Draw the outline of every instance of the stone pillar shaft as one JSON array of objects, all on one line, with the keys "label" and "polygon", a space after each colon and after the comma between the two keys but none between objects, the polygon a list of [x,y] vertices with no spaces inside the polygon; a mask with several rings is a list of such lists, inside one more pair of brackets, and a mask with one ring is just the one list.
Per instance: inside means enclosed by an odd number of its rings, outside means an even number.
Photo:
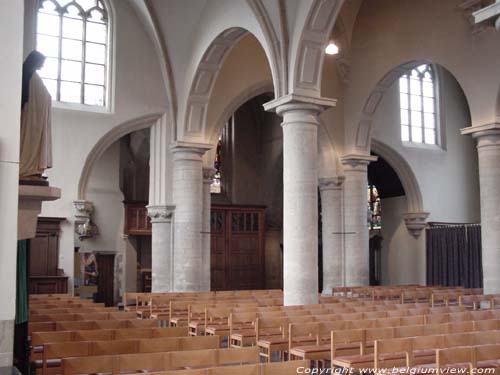
[{"label": "stone pillar shaft", "polygon": [[170,203],[171,201],[172,171],[173,167],[172,156],[169,149],[170,145],[170,134],[169,125],[166,116],[162,116],[151,128],[150,133],[150,174],[148,215],[151,219],[152,225],[152,292],[168,292],[173,291],[173,232],[172,228],[173,214],[175,207]]},{"label": "stone pillar shaft", "polygon": [[210,188],[212,181],[212,177],[214,172],[214,168],[203,168],[203,201],[202,224],[202,266],[203,264],[202,274],[201,291],[210,291],[211,287],[211,237],[210,232],[211,202],[211,197]]},{"label": "stone pillar shaft", "polygon": [[202,233],[203,192],[202,169],[202,156],[211,146],[200,144],[178,142],[171,147],[174,157],[174,175],[173,200],[176,206],[174,230],[174,258],[173,262],[174,284],[173,291],[200,291],[202,287],[203,261],[203,254],[201,238]]},{"label": "stone pillar shaft", "polygon": [[343,177],[334,177],[332,178],[322,178],[319,183],[321,198],[322,235],[323,251],[323,289],[322,294],[329,295],[332,293],[332,288],[342,286],[344,278],[343,273],[343,240],[342,189]]},{"label": "stone pillar shaft", "polygon": [[344,188],[345,252],[344,278],[346,286],[363,286],[369,284],[369,233],[367,211],[367,167],[370,162],[376,160],[376,157],[357,155],[347,155],[341,159],[344,166],[344,171],[345,177]]},{"label": "stone pillar shaft", "polygon": [[276,109],[277,113],[283,117],[283,175],[284,197],[283,204],[284,270],[283,274],[284,288],[284,305],[314,304],[318,302],[318,196],[317,187],[318,183],[317,160],[317,136],[319,121],[318,116],[324,105],[331,105],[336,102],[330,100],[299,97],[293,95],[289,95],[266,104],[265,109]]},{"label": "stone pillar shaft", "polygon": [[172,273],[172,223],[172,217],[175,206],[147,206],[148,214],[151,218],[152,226],[152,292],[169,292],[173,290]]},{"label": "stone pillar shaft", "polygon": [[500,177],[500,123],[481,126],[476,126],[462,130],[462,134],[471,134],[477,141],[479,170],[480,192],[481,218],[482,252],[483,280],[485,294],[495,294],[500,293]]}]

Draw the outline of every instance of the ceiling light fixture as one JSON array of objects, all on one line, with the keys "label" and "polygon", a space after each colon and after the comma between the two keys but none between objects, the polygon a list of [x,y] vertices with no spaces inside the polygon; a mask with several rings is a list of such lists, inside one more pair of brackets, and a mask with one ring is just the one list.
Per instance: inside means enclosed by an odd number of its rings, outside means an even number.
[{"label": "ceiling light fixture", "polygon": [[329,55],[334,55],[338,54],[339,50],[338,46],[333,42],[329,42],[329,43],[325,49],[325,53]]}]

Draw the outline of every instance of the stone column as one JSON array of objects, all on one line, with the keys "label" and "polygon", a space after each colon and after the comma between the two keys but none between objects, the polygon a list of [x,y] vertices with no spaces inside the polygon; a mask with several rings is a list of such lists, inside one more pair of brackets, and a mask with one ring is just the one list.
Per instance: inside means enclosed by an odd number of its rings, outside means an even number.
[{"label": "stone column", "polygon": [[202,287],[203,269],[202,226],[203,198],[202,155],[213,146],[197,143],[177,142],[170,147],[174,157],[173,200],[176,206],[174,229],[174,261],[173,265],[174,279],[174,291],[200,291]]},{"label": "stone column", "polygon": [[211,197],[210,188],[214,172],[214,168],[203,168],[203,201],[202,224],[202,261],[203,267],[201,287],[201,291],[210,291],[211,287],[211,237],[210,232],[211,228],[210,224],[211,210]]},{"label": "stone column", "polygon": [[0,70],[2,74],[2,85],[0,89],[0,112],[2,116],[0,136],[0,270],[0,367],[12,365],[13,355],[14,327],[16,296],[16,271],[18,222],[16,218],[18,217],[19,173],[19,151],[21,95],[21,82],[23,58],[23,35],[24,1],[0,1],[0,35],[2,35],[3,45],[5,51],[0,59]]},{"label": "stone column", "polygon": [[342,192],[342,184],[344,180],[343,176],[328,178],[321,178],[319,181],[319,186],[321,197],[322,236],[323,246],[323,289],[322,294],[327,295],[331,295],[333,287],[343,286],[343,273],[343,237]]},{"label": "stone column", "polygon": [[172,183],[173,157],[169,150],[171,133],[166,116],[161,116],[150,129],[150,153],[149,194],[148,215],[151,219],[152,225],[152,292],[166,292],[173,291],[173,233],[172,224],[175,207],[171,202]]},{"label": "stone column", "polygon": [[471,134],[477,142],[479,170],[480,192],[481,216],[482,256],[484,291],[485,294],[495,294],[500,293],[500,123],[496,123],[480,126],[475,126],[468,128],[462,130],[462,134]]},{"label": "stone column", "polygon": [[341,160],[344,167],[345,182],[344,183],[344,218],[345,222],[344,229],[345,253],[344,262],[344,285],[349,286],[363,286],[369,284],[369,234],[367,210],[367,187],[368,183],[367,174],[367,168],[370,162],[376,160],[376,157],[361,155],[345,155]]},{"label": "stone column", "polygon": [[147,205],[148,215],[151,219],[152,227],[152,292],[168,292],[173,290],[172,276],[172,229],[171,225],[175,206],[155,206]]},{"label": "stone column", "polygon": [[284,305],[314,304],[318,302],[318,199],[317,186],[318,182],[317,159],[317,136],[319,121],[318,116],[326,106],[334,106],[334,100],[288,95],[268,103],[264,106],[266,110],[275,109],[277,113],[283,117],[283,174],[284,196],[283,206],[284,268],[283,276],[284,282]]}]

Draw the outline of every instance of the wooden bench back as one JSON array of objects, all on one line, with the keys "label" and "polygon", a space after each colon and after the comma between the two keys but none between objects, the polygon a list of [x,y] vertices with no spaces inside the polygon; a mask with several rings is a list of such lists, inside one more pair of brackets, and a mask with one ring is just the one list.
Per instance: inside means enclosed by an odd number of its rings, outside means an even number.
[{"label": "wooden bench back", "polygon": [[117,374],[121,372],[158,371],[164,371],[177,368],[192,367],[212,367],[231,364],[249,363],[259,363],[259,352],[257,347],[246,347],[245,348],[215,349],[171,352],[163,353],[149,353],[131,354],[111,356],[110,355],[85,357],[65,358],[62,361],[62,373],[65,375],[107,373]]},{"label": "wooden bench back", "polygon": [[413,351],[412,340],[407,338],[396,338],[398,339],[383,340],[379,340],[375,341],[374,346],[374,365],[375,369],[386,367],[384,359],[385,354],[404,354],[405,358],[405,366],[409,367],[413,365]]}]

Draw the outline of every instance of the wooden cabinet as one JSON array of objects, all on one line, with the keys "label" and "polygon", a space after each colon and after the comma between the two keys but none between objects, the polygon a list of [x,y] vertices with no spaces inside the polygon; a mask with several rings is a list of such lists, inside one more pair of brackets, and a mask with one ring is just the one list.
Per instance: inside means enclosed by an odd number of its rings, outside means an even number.
[{"label": "wooden cabinet", "polygon": [[147,214],[146,202],[128,202],[124,202],[125,212],[125,218],[124,233],[128,235],[149,236],[151,235],[152,231],[151,221]]},{"label": "wooden cabinet", "polygon": [[217,206],[213,205],[211,211],[211,290],[230,290],[263,289],[265,285],[265,264],[264,259],[265,237],[265,207],[257,206]]},{"label": "wooden cabinet", "polygon": [[60,223],[66,219],[60,218],[38,217],[36,237],[29,240],[29,268],[28,272],[29,278],[29,289],[31,294],[66,293],[68,279],[58,267]]}]

